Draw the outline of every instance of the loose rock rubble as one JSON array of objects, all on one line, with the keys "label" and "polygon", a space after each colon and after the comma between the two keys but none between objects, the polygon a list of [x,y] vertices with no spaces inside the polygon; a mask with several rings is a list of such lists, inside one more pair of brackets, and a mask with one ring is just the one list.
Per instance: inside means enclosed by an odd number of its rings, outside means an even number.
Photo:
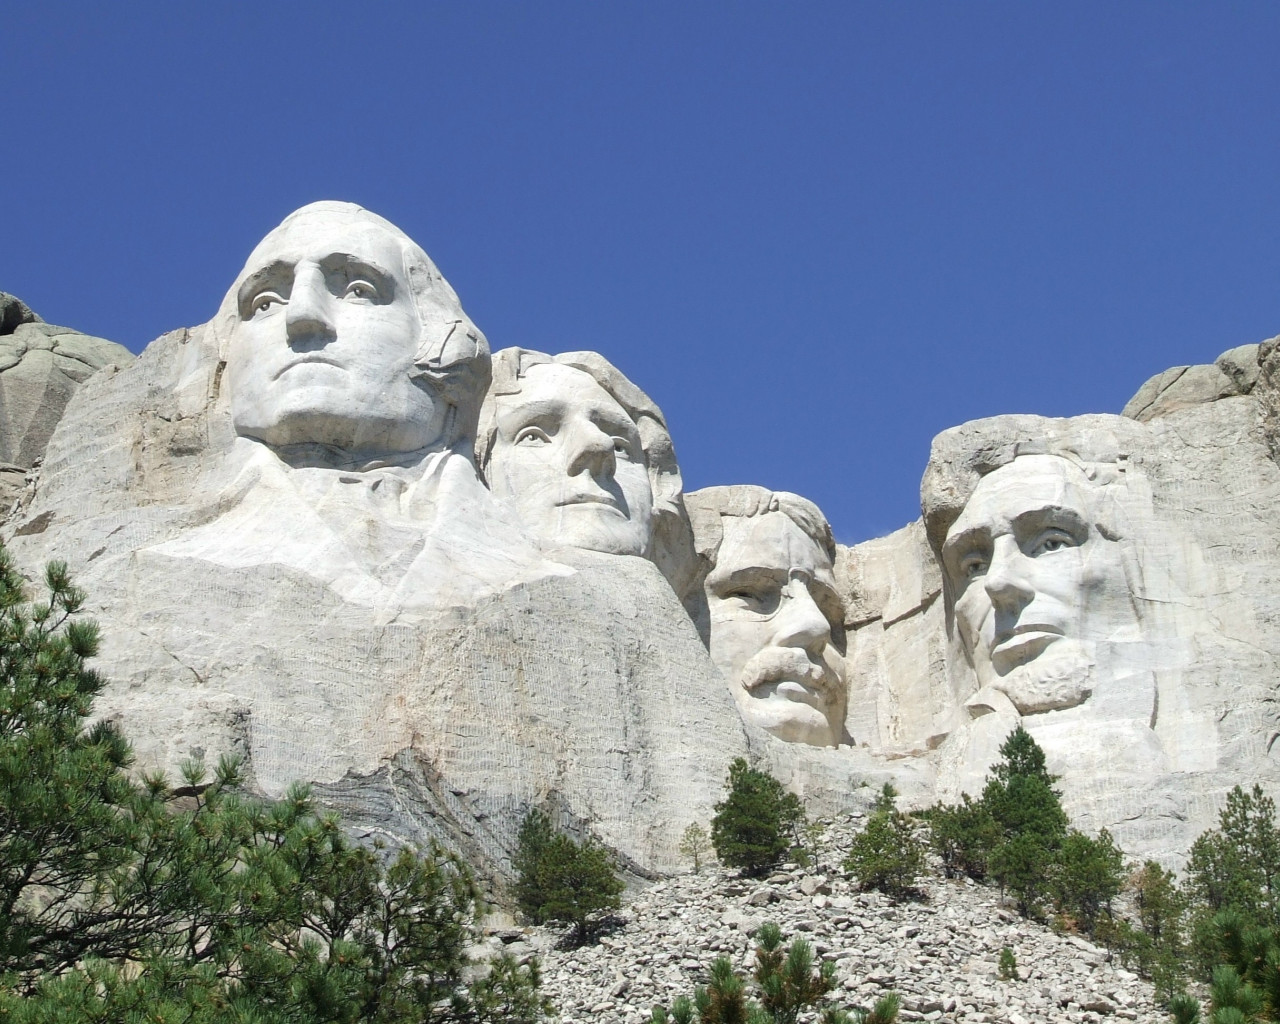
[{"label": "loose rock rubble", "polygon": [[[652,884],[625,895],[617,926],[602,933],[597,943],[576,949],[558,948],[561,932],[539,928],[495,930],[488,941],[492,952],[502,948],[522,958],[537,956],[543,966],[544,988],[565,1024],[648,1021],[654,1003],[665,1004],[705,982],[713,959],[725,955],[748,977],[754,962],[754,934],[764,921],[777,921],[787,942],[801,936],[813,944],[817,958],[836,962],[838,985],[833,995],[838,1005],[867,1007],[891,989],[902,997],[900,1020],[952,1022],[967,1024],[1127,1021],[1167,1023],[1171,1018],[1154,1003],[1151,986],[1081,936],[1056,934],[1042,925],[1026,922],[1002,904],[995,889],[935,876],[922,880],[923,902],[896,902],[880,894],[861,892],[839,867],[850,832],[846,825],[842,842],[832,842],[808,869],[792,865],[762,879],[746,879],[718,867]],[[1016,955],[1019,980],[1001,981],[996,963],[1004,945]]]}]

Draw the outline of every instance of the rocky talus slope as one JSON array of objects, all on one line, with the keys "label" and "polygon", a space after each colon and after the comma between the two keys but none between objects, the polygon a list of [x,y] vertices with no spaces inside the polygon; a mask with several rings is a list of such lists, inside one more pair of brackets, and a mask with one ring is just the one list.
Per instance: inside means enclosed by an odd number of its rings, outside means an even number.
[{"label": "rocky talus slope", "polygon": [[[715,866],[626,893],[618,926],[593,944],[576,949],[557,948],[558,932],[538,928],[497,930],[488,941],[520,956],[537,955],[543,966],[544,986],[563,1022],[647,1021],[654,1003],[666,1004],[704,982],[713,959],[727,955],[745,976],[754,964],[754,932],[766,919],[779,923],[787,942],[798,936],[811,941],[818,957],[836,962],[839,984],[833,995],[838,1005],[867,1007],[890,989],[902,996],[902,1019],[978,1024],[1126,1020],[1166,1024],[1171,1018],[1154,1003],[1151,985],[1084,939],[1024,921],[1000,903],[996,889],[931,876],[922,882],[923,902],[897,903],[876,892],[864,893],[838,868],[846,844],[829,829],[830,845],[808,869],[792,865],[764,879],[745,879]],[[1017,956],[1019,980],[1001,981],[996,961],[1005,945]]]}]

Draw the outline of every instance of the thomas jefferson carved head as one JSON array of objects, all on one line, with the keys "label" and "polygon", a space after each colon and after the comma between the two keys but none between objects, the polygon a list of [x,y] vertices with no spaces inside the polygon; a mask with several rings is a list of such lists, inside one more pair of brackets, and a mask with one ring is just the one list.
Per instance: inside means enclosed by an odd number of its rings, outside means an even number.
[{"label": "thomas jefferson carved head", "polygon": [[981,687],[991,686],[1007,694],[1022,714],[1073,707],[1091,696],[1096,643],[1138,640],[1138,624],[1125,546],[1107,490],[1121,485],[1058,453],[1019,456],[981,477],[942,541],[941,556],[959,639]]},{"label": "thomas jefferson carved head", "polygon": [[684,521],[680,500],[681,480],[661,410],[605,359],[592,351],[552,356],[512,347],[494,356],[493,380],[482,410],[477,442],[477,461],[493,493],[513,506],[528,530],[544,548],[574,548],[652,558],[661,565],[668,541]]},{"label": "thomas jefferson carved head", "polygon": [[685,497],[703,574],[710,655],[727,679],[744,719],[785,740],[821,746],[838,745],[844,733],[845,685],[840,673],[840,650],[844,642],[842,608],[833,577],[834,542],[828,523],[815,505],[797,495],[750,486],[704,488]]},{"label": "thomas jefferson carved head", "polygon": [[441,449],[471,436],[488,373],[488,343],[463,312],[456,296],[423,251],[395,226],[353,204],[320,201],[294,212],[256,247],[224,303],[220,318],[232,417],[236,432],[277,448],[308,444],[375,457]]}]

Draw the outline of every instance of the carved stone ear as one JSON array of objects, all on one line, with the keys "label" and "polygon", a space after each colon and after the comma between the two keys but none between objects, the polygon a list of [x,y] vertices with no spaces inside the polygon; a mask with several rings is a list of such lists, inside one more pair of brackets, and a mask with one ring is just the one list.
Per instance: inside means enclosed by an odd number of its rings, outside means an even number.
[{"label": "carved stone ear", "polygon": [[[451,428],[445,440],[449,445],[466,438],[474,441],[483,396],[490,382],[491,370],[489,347],[484,335],[468,320],[458,319],[434,326],[435,338],[426,337],[415,364],[412,379],[432,388],[441,399],[457,411],[450,419]],[[432,332],[432,326],[423,329]]]}]

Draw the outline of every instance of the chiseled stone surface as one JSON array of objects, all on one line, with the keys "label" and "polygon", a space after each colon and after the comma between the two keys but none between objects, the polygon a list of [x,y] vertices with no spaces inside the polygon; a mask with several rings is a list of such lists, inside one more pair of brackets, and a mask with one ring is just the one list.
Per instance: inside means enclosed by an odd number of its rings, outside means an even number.
[{"label": "chiseled stone surface", "polygon": [[67,559],[104,626],[102,669],[113,682],[97,710],[121,722],[146,766],[173,770],[189,756],[245,755],[254,784],[270,795],[303,778],[360,831],[402,841],[444,840],[498,882],[508,871],[517,823],[531,805],[611,845],[637,876],[672,869],[682,827],[709,817],[731,758],[749,754],[824,815],[856,810],[887,780],[913,808],[976,790],[1007,732],[1022,723],[1044,746],[1078,826],[1110,829],[1130,854],[1177,864],[1235,784],[1280,782],[1272,746],[1280,732],[1280,347],[1275,339],[1153,376],[1119,416],[999,416],[960,425],[936,437],[921,485],[922,518],[889,536],[838,546],[821,511],[803,497],[745,484],[685,494],[668,424],[652,399],[598,353],[491,348],[427,253],[391,223],[353,204],[324,202],[294,212],[255,247],[210,323],[161,336],[135,361],[120,347],[45,324],[16,299],[0,295],[0,463],[0,501],[10,501],[5,540],[32,578],[47,558]]},{"label": "chiseled stone surface", "polygon": [[[923,519],[893,534],[837,551],[836,577],[846,609],[849,736],[889,769],[905,761],[932,765],[940,798],[976,791],[1003,738],[1019,721],[1041,741],[1062,781],[1068,812],[1085,828],[1109,827],[1130,853],[1179,864],[1194,837],[1212,824],[1230,786],[1277,782],[1273,745],[1280,728],[1275,706],[1280,663],[1280,481],[1275,452],[1276,344],[1271,342],[1225,352],[1214,365],[1243,392],[1165,408],[1145,420],[1103,415],[1058,419],[1006,415],[961,425],[937,436],[922,485]],[[949,539],[955,564],[945,565]]]},{"label": "chiseled stone surface", "polygon": [[694,566],[691,535],[682,497],[683,485],[670,434],[660,408],[606,359],[593,351],[551,355],[513,347],[493,355],[493,378],[481,409],[476,448],[477,464],[495,496],[510,505],[534,542],[543,550],[574,549],[641,556],[655,562],[682,598],[690,585]]},{"label": "chiseled stone surface", "polygon": [[793,494],[749,486],[707,488],[687,496],[702,589],[698,612],[712,658],[724,674],[744,720],[786,741],[824,747],[848,741],[843,732],[846,698],[842,659],[844,614],[833,572],[835,546],[828,523],[813,503]]},{"label": "chiseled stone surface", "polygon": [[888,755],[920,754],[937,745],[955,726],[964,694],[955,692],[947,673],[940,569],[925,537],[923,524],[919,520],[891,534],[849,547],[838,545],[834,574],[845,604],[849,701],[846,730],[854,744]]},{"label": "chiseled stone surface", "polygon": [[425,253],[385,221],[348,204],[316,204],[290,217],[255,250],[212,323],[160,337],[130,367],[100,373],[69,407],[48,448],[37,486],[5,538],[29,572],[49,557],[65,558],[89,594],[106,638],[99,667],[113,682],[97,710],[122,722],[144,765],[174,769],[187,756],[244,753],[256,786],[273,795],[297,778],[310,781],[361,828],[400,841],[436,836],[472,855],[489,874],[503,875],[519,820],[531,805],[546,806],[565,825],[595,833],[641,874],[671,867],[683,825],[709,815],[728,762],[748,747],[731,698],[672,588],[652,562],[634,555],[573,550],[548,561],[511,508],[486,490],[473,462],[475,429],[489,365],[487,345]]},{"label": "chiseled stone surface", "polygon": [[943,566],[949,668],[970,720],[956,729],[938,751],[941,794],[975,789],[1003,736],[1020,720],[1045,748],[1052,770],[1062,775],[1067,810],[1086,828],[1110,827],[1130,852],[1177,862],[1197,834],[1209,826],[1229,786],[1276,779],[1270,744],[1278,729],[1273,692],[1280,674],[1280,634],[1274,585],[1280,558],[1280,472],[1267,455],[1258,403],[1247,395],[1177,409],[1142,425],[1124,417],[1097,415],[1058,420],[1021,416],[998,417],[957,427],[936,437],[921,491],[926,532]]}]

